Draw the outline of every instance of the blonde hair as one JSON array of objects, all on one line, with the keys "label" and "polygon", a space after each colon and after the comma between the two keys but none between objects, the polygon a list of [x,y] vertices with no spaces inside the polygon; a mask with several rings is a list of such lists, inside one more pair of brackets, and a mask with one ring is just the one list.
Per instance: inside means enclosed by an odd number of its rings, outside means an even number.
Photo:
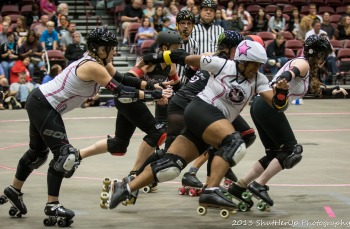
[{"label": "blonde hair", "polygon": [[54,26],[54,22],[50,21],[49,20],[46,24],[46,26]]},{"label": "blonde hair", "polygon": [[308,31],[312,29],[312,19],[310,17],[306,16],[302,17],[302,18],[300,22],[300,28],[305,31]]}]

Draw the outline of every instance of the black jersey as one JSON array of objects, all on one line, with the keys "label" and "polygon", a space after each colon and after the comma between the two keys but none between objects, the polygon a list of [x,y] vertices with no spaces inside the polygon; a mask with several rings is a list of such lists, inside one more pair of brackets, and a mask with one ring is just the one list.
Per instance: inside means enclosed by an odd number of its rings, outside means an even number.
[{"label": "black jersey", "polygon": [[203,90],[207,84],[208,81],[210,76],[209,72],[204,70],[198,70],[185,85],[182,86],[180,90],[176,92],[172,99],[173,102],[180,106],[184,109],[191,100],[195,98],[197,94]]},{"label": "black jersey", "polygon": [[151,72],[148,72],[141,78],[147,81],[152,81],[155,83],[163,82],[168,81],[169,73],[170,75],[171,65],[165,65],[167,66],[163,69],[160,63],[157,63],[154,68]]}]

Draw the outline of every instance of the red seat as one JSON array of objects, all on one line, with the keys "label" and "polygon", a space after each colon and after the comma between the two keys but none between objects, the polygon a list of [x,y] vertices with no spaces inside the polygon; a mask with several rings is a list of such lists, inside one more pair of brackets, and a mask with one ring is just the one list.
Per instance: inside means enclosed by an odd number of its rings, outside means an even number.
[{"label": "red seat", "polygon": [[287,26],[288,21],[289,23],[290,17],[288,14],[283,14],[284,15],[282,15],[284,19],[285,17],[286,24]]},{"label": "red seat", "polygon": [[279,6],[283,6],[288,4],[291,2],[288,0],[273,0],[273,3]]},{"label": "red seat", "polygon": [[293,34],[291,32],[287,31],[283,31],[284,38],[287,40],[291,40],[295,39]]},{"label": "red seat", "polygon": [[303,49],[303,42],[302,42],[299,40],[293,39],[295,40],[287,40],[285,44],[285,48],[287,48],[291,49],[296,53],[298,50]]},{"label": "red seat", "polygon": [[300,14],[307,15],[309,14],[310,10],[309,11],[309,6],[308,5],[304,5],[302,6],[301,7]]},{"label": "red seat", "polygon": [[9,16],[11,19],[11,24],[14,23],[16,23],[18,18],[22,15],[19,14],[10,14],[5,16]]},{"label": "red seat", "polygon": [[303,49],[299,49],[296,54],[296,57],[300,57],[303,56]]},{"label": "red seat", "polygon": [[247,5],[254,4],[254,0],[237,0],[236,4],[237,2],[237,5],[242,3],[243,4],[244,4],[246,8]]},{"label": "red seat", "polygon": [[342,0],[327,0],[326,3],[327,5],[334,6],[342,6],[343,4]]},{"label": "red seat", "polygon": [[263,8],[259,5],[248,5],[246,9],[247,13],[248,12],[253,16],[255,16],[258,12],[260,8]]},{"label": "red seat", "polygon": [[289,58],[287,59],[292,59],[296,57],[296,56],[293,50],[288,48],[285,48],[285,57]]},{"label": "red seat", "polygon": [[267,5],[265,8],[265,10],[266,14],[273,15],[275,15],[275,13],[278,7],[277,5]]},{"label": "red seat", "polygon": [[333,8],[334,7],[328,6],[320,6],[318,10],[318,14],[322,14],[326,12],[327,12],[331,15],[336,13],[335,12]]},{"label": "red seat", "polygon": [[32,5],[23,5],[21,8],[20,14],[23,15],[24,15],[28,14],[32,12]]},{"label": "red seat", "polygon": [[261,37],[264,42],[268,40],[274,40],[275,37],[274,36],[271,32],[267,32],[263,31],[262,32],[258,32],[257,35]]},{"label": "red seat", "polygon": [[339,61],[340,59],[340,61],[346,58],[350,58],[350,48],[343,48],[345,49],[340,49],[338,52],[337,57]]},{"label": "red seat", "polygon": [[271,0],[255,0],[255,3],[259,5],[267,5],[271,4]]},{"label": "red seat", "polygon": [[334,15],[330,15],[330,23],[339,23],[340,19],[341,19],[342,15],[338,14],[332,14]]},{"label": "red seat", "polygon": [[307,4],[307,1],[303,0],[290,0],[290,3],[291,5],[300,6]]},{"label": "red seat", "polygon": [[312,4],[312,3],[317,5],[318,6],[327,4],[325,2],[325,0],[309,0],[308,4]]},{"label": "red seat", "polygon": [[1,11],[1,15],[4,16],[12,14],[19,14],[20,12],[18,6],[19,5],[3,5]]},{"label": "red seat", "polygon": [[131,46],[130,52],[131,54],[134,50],[134,48],[136,52],[138,48],[137,41],[137,36],[138,28],[141,27],[141,23],[136,22],[130,23],[129,28],[129,33],[128,42],[129,46]]},{"label": "red seat", "polygon": [[269,45],[275,40],[267,40],[263,43],[265,43],[265,47],[267,50],[268,45]]},{"label": "red seat", "polygon": [[66,60],[64,56],[62,51],[60,50],[47,50],[48,60],[51,66],[55,64],[59,64],[63,69],[66,65]]},{"label": "red seat", "polygon": [[330,40],[330,42],[334,49],[339,49],[344,48],[342,41],[338,40]]},{"label": "red seat", "polygon": [[345,40],[344,47],[345,48],[350,48],[350,40]]},{"label": "red seat", "polygon": [[340,14],[341,15],[345,13],[346,11],[346,6],[345,5],[341,5],[341,6],[336,7],[336,14]]},{"label": "red seat", "polygon": [[142,55],[149,52],[150,48],[155,42],[155,40],[146,40],[142,42],[140,49],[140,54]]},{"label": "red seat", "polygon": [[283,13],[286,14],[291,14],[293,9],[297,7],[293,5],[285,5],[283,8]]}]

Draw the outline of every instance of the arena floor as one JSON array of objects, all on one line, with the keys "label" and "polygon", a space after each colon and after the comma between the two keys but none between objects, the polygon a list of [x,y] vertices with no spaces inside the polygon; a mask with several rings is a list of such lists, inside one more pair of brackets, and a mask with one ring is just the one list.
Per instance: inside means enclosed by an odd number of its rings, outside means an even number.
[{"label": "arena floor", "polygon": [[[119,206],[114,210],[104,210],[99,207],[102,179],[107,176],[114,178],[121,178],[128,174],[134,162],[138,146],[143,137],[143,132],[137,130],[125,157],[113,157],[107,154],[85,159],[73,178],[64,180],[60,200],[62,204],[76,212],[75,222],[70,227],[83,229],[92,228],[192,228],[256,228],[260,227],[271,228],[345,228],[350,227],[349,211],[350,207],[350,168],[349,164],[350,116],[349,99],[334,99],[330,100],[304,100],[304,105],[290,105],[287,115],[299,141],[304,147],[304,157],[301,163],[292,170],[284,171],[271,180],[269,193],[276,203],[270,212],[261,212],[254,207],[250,212],[239,212],[225,220],[219,216],[219,210],[209,209],[205,216],[201,216],[196,213],[198,197],[181,196],[176,193],[180,185],[181,176],[173,181],[160,184],[157,192],[148,194],[140,193],[136,206]],[[11,183],[19,159],[28,147],[28,120],[25,110],[6,111],[0,111],[0,192]],[[93,108],[83,109],[79,108],[64,116],[70,143],[77,148],[88,146],[114,132],[114,126],[117,110],[113,108]],[[0,205],[0,229],[44,228],[44,206],[47,198],[46,175],[48,162],[42,167],[33,173],[27,181],[23,189],[25,202],[29,212],[21,218],[11,218],[8,214],[10,204]],[[243,176],[254,162],[264,154],[262,143],[258,139],[248,151],[246,156],[234,170],[238,177]],[[248,106],[242,113],[248,122],[252,124]],[[204,167],[198,172],[200,179],[205,180],[205,171]]]}]

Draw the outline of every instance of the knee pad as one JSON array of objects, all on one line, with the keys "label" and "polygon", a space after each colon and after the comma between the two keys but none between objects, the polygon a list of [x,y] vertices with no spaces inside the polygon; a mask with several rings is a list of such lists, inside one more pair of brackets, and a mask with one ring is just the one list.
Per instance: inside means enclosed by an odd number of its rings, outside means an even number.
[{"label": "knee pad", "polygon": [[264,169],[266,169],[270,163],[278,154],[279,153],[282,151],[278,150],[274,150],[266,149],[265,154],[266,152],[266,155],[260,159],[259,160],[260,163]]},{"label": "knee pad", "polygon": [[215,155],[221,156],[224,160],[228,162],[230,166],[231,167],[235,166],[244,156],[246,152],[246,146],[239,132],[234,132],[234,133],[225,137],[220,145],[220,149],[215,152]]},{"label": "knee pad", "polygon": [[187,165],[186,161],[183,158],[173,154],[167,153],[166,153],[163,158],[155,162],[154,162],[150,165],[156,182],[163,182],[171,180],[175,178],[180,175],[181,172]]},{"label": "knee pad", "polygon": [[50,163],[50,167],[51,167],[57,171],[63,173],[67,173],[71,171],[79,162],[79,151],[69,144],[62,146],[59,151],[58,159],[57,160],[53,159]]},{"label": "knee pad", "polygon": [[277,158],[283,169],[290,169],[292,168],[301,161],[302,157],[303,148],[302,145],[296,144],[291,152],[285,151],[282,153],[278,154],[276,158]]},{"label": "knee pad", "polygon": [[255,141],[256,137],[255,132],[253,128],[249,128],[251,129],[245,131],[241,133],[242,138],[246,145],[246,148],[250,147]]},{"label": "knee pad", "polygon": [[129,144],[129,141],[124,140],[117,137],[113,138],[112,137],[108,135],[107,144],[107,148],[108,152],[112,154],[114,156],[124,156],[127,151],[127,148]]},{"label": "knee pad", "polygon": [[151,129],[149,130],[147,134],[143,139],[146,143],[152,147],[156,147],[161,145],[165,142],[166,138],[166,132],[165,134],[166,129],[166,125],[163,123],[155,123],[157,124],[153,125]]},{"label": "knee pad", "polygon": [[29,149],[22,157],[20,160],[20,162],[21,164],[26,166],[32,170],[37,169],[45,163],[48,157],[49,152],[50,152],[49,148],[46,149],[39,152]]}]

